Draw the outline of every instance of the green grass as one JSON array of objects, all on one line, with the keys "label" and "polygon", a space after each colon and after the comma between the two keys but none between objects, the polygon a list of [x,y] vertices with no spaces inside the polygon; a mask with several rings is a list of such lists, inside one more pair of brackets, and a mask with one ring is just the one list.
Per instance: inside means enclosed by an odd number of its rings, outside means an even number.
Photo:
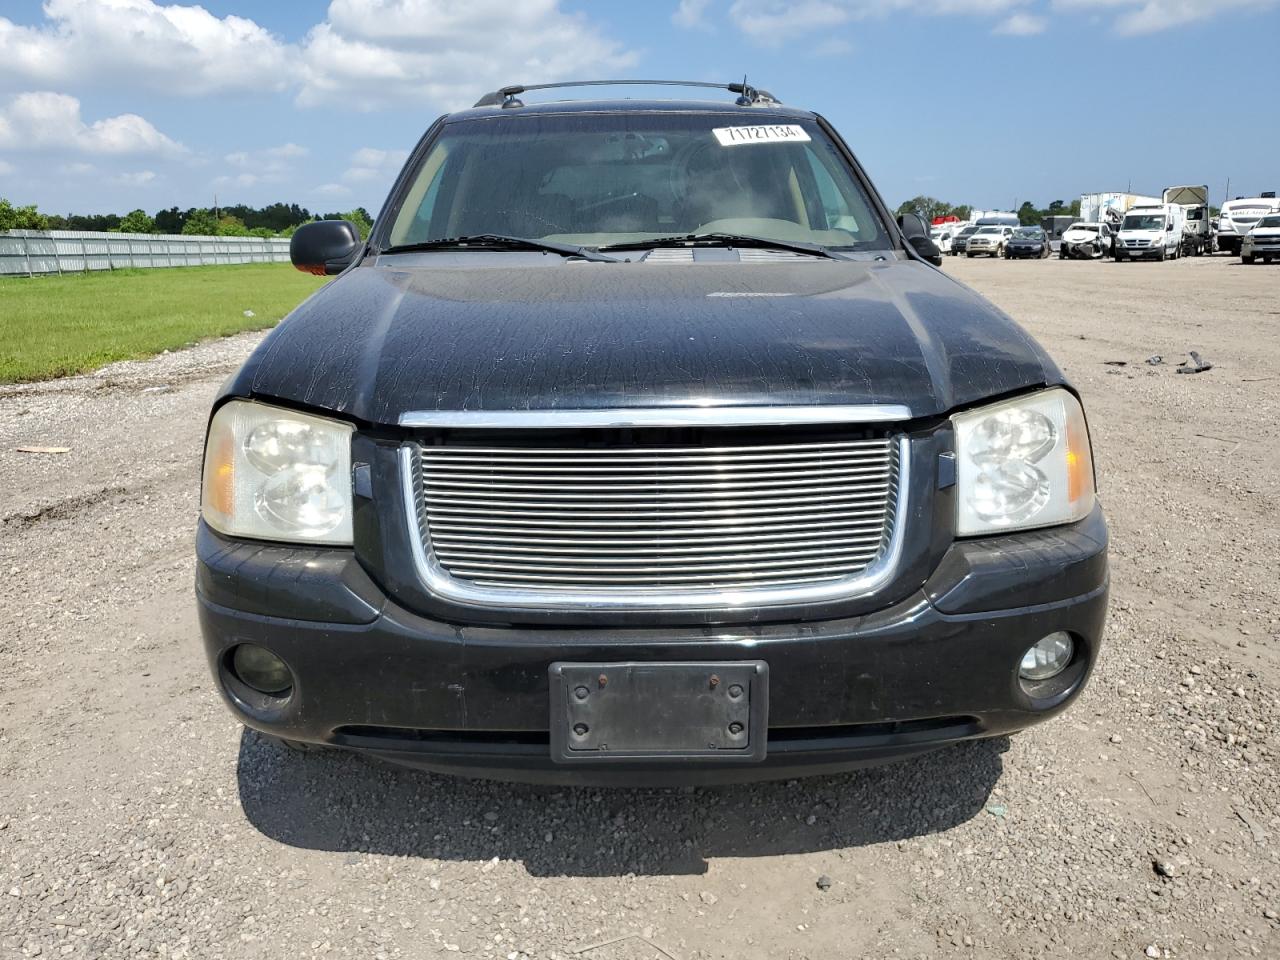
[{"label": "green grass", "polygon": [[[48,277],[0,279],[0,383],[37,380],[85,372],[117,360],[142,358],[204,339],[271,327],[325,280],[298,272],[286,263],[254,264],[117,271]],[[255,312],[253,317],[243,316],[246,309]]]}]

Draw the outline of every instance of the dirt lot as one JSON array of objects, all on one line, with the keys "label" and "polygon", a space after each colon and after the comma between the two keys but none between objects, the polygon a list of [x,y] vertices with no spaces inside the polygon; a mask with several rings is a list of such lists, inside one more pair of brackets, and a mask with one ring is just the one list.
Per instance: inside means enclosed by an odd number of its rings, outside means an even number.
[{"label": "dirt lot", "polygon": [[[239,728],[216,697],[199,650],[191,589],[197,465],[205,410],[215,387],[256,342],[251,335],[39,387],[0,388],[0,880],[0,957],[418,958],[439,956],[632,958],[1280,956],[1280,701],[1280,270],[1220,258],[1156,264],[952,260],[945,266],[1026,323],[1058,359],[1086,396],[1113,538],[1112,616],[1100,667],[1084,699],[1062,718],[1013,738],[952,748],[909,763],[837,778],[708,791],[560,791],[461,781],[392,769],[348,755],[287,755]],[[1215,365],[1196,376],[1174,372],[1189,348]],[[68,445],[65,455],[17,454],[21,444]]]}]

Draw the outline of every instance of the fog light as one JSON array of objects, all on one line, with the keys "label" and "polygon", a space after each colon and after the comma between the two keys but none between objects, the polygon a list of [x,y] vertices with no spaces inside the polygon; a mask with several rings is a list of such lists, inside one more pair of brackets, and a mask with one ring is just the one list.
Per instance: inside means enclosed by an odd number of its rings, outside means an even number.
[{"label": "fog light", "polygon": [[289,693],[293,685],[293,678],[287,665],[275,654],[263,647],[252,644],[241,644],[234,649],[232,657],[232,669],[240,680],[255,691],[272,696],[281,697]]},{"label": "fog light", "polygon": [[1021,660],[1019,674],[1024,680],[1039,681],[1051,678],[1062,672],[1071,662],[1074,650],[1074,644],[1070,635],[1064,632],[1055,632],[1044,637],[1025,652]]}]

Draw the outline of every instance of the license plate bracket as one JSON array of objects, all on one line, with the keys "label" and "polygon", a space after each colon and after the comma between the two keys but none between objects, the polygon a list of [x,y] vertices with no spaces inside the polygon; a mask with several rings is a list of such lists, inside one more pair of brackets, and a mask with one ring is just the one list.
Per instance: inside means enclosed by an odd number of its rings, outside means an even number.
[{"label": "license plate bracket", "polygon": [[549,668],[551,760],[558,763],[579,763],[693,760],[704,762],[757,762],[764,759],[767,745],[768,667],[763,661],[679,662],[553,663]]}]

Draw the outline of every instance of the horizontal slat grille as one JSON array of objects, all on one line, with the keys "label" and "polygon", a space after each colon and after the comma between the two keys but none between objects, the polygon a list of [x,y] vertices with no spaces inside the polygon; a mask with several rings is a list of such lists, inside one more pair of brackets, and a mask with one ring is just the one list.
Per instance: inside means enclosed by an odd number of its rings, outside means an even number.
[{"label": "horizontal slat grille", "polygon": [[413,478],[422,536],[438,564],[452,578],[478,586],[550,594],[611,594],[766,589],[839,580],[859,574],[883,554],[892,530],[899,477],[895,441],[887,438],[721,446],[624,446],[618,447],[420,446]]}]

